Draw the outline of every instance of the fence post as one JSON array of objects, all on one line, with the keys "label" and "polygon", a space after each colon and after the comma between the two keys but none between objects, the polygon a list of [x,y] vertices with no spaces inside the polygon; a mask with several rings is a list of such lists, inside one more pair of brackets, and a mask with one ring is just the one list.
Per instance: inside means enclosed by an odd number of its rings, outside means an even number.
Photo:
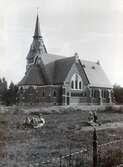
[{"label": "fence post", "polygon": [[93,167],[97,167],[97,139],[96,128],[94,128],[93,135]]},{"label": "fence post", "polygon": [[70,143],[69,152],[70,150],[69,155],[69,167],[71,167],[71,149],[72,145]]},{"label": "fence post", "polygon": [[59,167],[61,167],[62,163],[62,156],[60,154],[59,160],[59,164],[60,162]]}]

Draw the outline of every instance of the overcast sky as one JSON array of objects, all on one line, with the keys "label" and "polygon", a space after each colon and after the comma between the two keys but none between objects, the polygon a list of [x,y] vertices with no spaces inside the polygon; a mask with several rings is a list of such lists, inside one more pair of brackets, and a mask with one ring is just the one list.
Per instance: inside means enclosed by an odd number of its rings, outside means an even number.
[{"label": "overcast sky", "polygon": [[66,56],[73,56],[74,52],[78,52],[78,54],[81,59],[95,61],[99,60],[104,70],[108,76],[112,84],[116,83],[123,86],[123,0],[4,0],[0,0],[0,75],[1,77],[5,76],[9,81],[19,82],[24,75],[25,71],[26,63],[26,57],[30,47],[34,30],[37,11],[36,9],[38,6],[39,10],[40,24],[44,42],[49,53],[59,54]]}]

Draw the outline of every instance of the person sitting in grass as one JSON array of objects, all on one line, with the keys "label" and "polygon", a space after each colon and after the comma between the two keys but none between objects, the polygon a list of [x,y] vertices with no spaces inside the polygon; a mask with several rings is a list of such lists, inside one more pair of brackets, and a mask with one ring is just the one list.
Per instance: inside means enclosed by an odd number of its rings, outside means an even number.
[{"label": "person sitting in grass", "polygon": [[89,117],[88,118],[89,122],[93,122],[94,120],[93,112],[91,111],[89,111]]},{"label": "person sitting in grass", "polygon": [[98,118],[97,115],[96,111],[94,111],[93,114],[93,119],[94,123],[97,123]]}]

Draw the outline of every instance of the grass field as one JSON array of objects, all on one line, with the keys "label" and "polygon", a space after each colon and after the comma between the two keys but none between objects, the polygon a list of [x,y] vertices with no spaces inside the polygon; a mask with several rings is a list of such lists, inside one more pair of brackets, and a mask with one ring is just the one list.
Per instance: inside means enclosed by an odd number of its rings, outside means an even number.
[{"label": "grass field", "polygon": [[[4,108],[2,108],[2,112],[0,112],[0,167],[5,166],[12,167],[16,166],[21,167],[26,167],[30,164],[34,165],[39,164],[47,159],[51,159],[53,157],[57,157],[61,154],[63,155],[69,152],[69,145],[71,144],[73,152],[77,151],[83,148],[92,148],[93,128],[87,125],[89,113],[81,106],[77,107],[51,107],[47,108],[38,106],[38,107],[34,106],[28,107],[19,107],[15,106],[13,107],[5,108],[6,111],[4,113]],[[123,138],[123,112],[115,111],[116,110],[111,111],[105,110],[98,110],[98,119],[101,124],[99,128],[97,127],[98,144],[107,143],[107,142]],[[36,129],[28,128],[23,128],[23,120],[32,112],[37,112],[42,113],[42,117],[44,118],[46,122],[43,128]]]}]

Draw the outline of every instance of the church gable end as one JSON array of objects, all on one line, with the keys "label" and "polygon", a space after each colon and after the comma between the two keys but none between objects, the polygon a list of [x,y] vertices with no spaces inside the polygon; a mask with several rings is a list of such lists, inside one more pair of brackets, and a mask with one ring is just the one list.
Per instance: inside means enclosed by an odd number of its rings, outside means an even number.
[{"label": "church gable end", "polygon": [[74,62],[69,72],[66,77],[64,82],[68,84],[68,82],[70,87],[71,85],[71,80],[73,76],[77,76],[77,74],[79,79],[80,77],[82,81],[82,85],[85,86],[88,84],[88,81],[84,73],[79,61],[78,62]]}]

